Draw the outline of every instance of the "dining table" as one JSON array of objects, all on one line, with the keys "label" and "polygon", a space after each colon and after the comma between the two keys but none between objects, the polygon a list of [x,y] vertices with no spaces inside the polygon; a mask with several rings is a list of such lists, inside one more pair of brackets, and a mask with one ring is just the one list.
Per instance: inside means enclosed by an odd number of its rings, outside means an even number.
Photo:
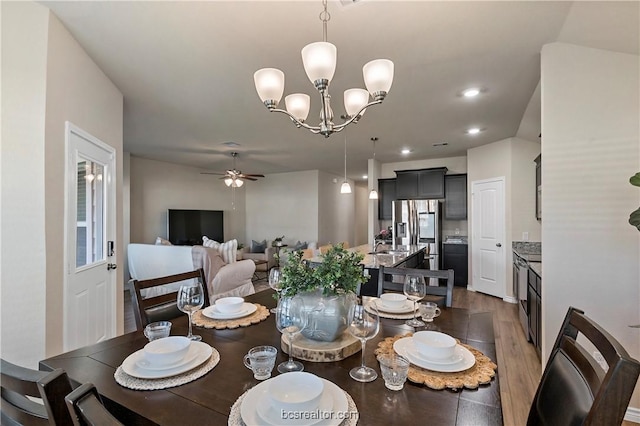
[{"label": "dining table", "polygon": [[[254,379],[252,372],[243,365],[243,358],[253,346],[274,345],[278,350],[276,364],[289,358],[281,348],[281,337],[272,314],[261,322],[243,327],[222,329],[194,327],[194,334],[202,335],[202,341],[216,349],[220,356],[219,363],[202,377],[182,385],[159,390],[135,390],[119,385],[114,378],[114,373],[127,357],[143,348],[148,341],[142,331],[134,331],[40,361],[40,370],[64,369],[75,386],[88,382],[95,385],[106,407],[123,423],[129,425],[227,425],[233,404],[242,394],[262,382]],[[374,351],[379,343],[387,338],[418,331],[399,319],[381,318],[379,333],[366,343],[365,364],[378,371],[378,379],[368,383],[357,382],[349,376],[349,371],[361,363],[361,351],[341,360],[329,362],[317,362],[303,361],[304,370],[334,383],[351,397],[357,408],[360,425],[407,425],[421,423],[444,425],[503,425],[498,373],[489,382],[474,389],[435,389],[408,381],[400,392],[386,389]],[[463,343],[480,351],[496,364],[496,352],[492,313],[472,311],[467,309],[443,307],[440,315],[427,328],[451,335]],[[270,308],[276,305],[273,290],[269,289],[246,297],[246,301]],[[186,335],[188,330],[187,315],[172,320],[171,335]],[[274,367],[273,376],[279,374]]]}]

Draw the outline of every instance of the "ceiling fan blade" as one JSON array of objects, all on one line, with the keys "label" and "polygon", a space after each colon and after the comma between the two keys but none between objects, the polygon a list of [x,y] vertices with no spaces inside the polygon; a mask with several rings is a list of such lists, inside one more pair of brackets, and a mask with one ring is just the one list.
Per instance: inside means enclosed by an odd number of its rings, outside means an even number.
[{"label": "ceiling fan blade", "polygon": [[241,179],[246,180],[253,181],[257,181],[257,179],[252,177],[243,176],[239,176]]},{"label": "ceiling fan blade", "polygon": [[260,177],[264,178],[265,176],[262,174],[242,174],[245,176],[256,177]]}]

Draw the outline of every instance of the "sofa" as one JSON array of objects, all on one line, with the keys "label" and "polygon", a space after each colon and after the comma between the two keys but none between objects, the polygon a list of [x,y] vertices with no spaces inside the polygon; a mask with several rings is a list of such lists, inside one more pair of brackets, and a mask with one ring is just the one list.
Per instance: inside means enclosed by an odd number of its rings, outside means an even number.
[{"label": "sofa", "polygon": [[242,254],[242,258],[246,260],[257,261],[265,261],[268,262],[255,266],[257,271],[264,272],[268,272],[271,268],[275,267],[277,263],[275,257],[276,249],[269,244],[268,244],[264,250],[260,252],[251,252],[251,248],[246,248]]},{"label": "sofa", "polygon": [[[128,244],[128,262],[130,275],[133,280],[141,280],[166,276],[203,268],[207,282],[207,286],[211,305],[219,298],[231,296],[247,296],[255,292],[251,279],[255,271],[255,263],[249,259],[226,264],[217,250],[201,246],[184,246],[141,244]],[[148,297],[152,294],[145,293],[142,297]],[[179,287],[179,283],[171,286]],[[154,292],[154,296],[162,293]]]}]

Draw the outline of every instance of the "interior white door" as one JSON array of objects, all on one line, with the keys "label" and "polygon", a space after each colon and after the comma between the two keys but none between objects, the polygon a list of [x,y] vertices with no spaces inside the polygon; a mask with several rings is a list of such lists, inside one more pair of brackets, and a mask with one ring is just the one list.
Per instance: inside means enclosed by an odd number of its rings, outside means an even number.
[{"label": "interior white door", "polygon": [[72,350],[115,336],[116,324],[115,304],[116,296],[116,282],[115,266],[109,259],[114,259],[115,235],[115,149],[68,122],[66,122],[66,147],[67,159],[66,172],[65,245],[67,271],[64,294],[64,351]]},{"label": "interior white door", "polygon": [[476,291],[499,297],[504,299],[506,292],[506,253],[504,245],[505,227],[505,208],[504,177],[472,182],[472,289]]}]

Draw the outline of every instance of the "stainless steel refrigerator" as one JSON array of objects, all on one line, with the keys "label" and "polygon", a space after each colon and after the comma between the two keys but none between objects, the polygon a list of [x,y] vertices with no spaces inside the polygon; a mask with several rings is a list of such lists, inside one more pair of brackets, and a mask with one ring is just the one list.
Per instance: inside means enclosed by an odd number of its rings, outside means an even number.
[{"label": "stainless steel refrigerator", "polygon": [[398,200],[393,202],[392,215],[393,226],[392,233],[394,247],[422,245],[426,247],[425,254],[425,259],[429,259],[428,269],[439,269],[440,265],[439,253],[441,242],[441,214],[442,208],[440,200]]}]

